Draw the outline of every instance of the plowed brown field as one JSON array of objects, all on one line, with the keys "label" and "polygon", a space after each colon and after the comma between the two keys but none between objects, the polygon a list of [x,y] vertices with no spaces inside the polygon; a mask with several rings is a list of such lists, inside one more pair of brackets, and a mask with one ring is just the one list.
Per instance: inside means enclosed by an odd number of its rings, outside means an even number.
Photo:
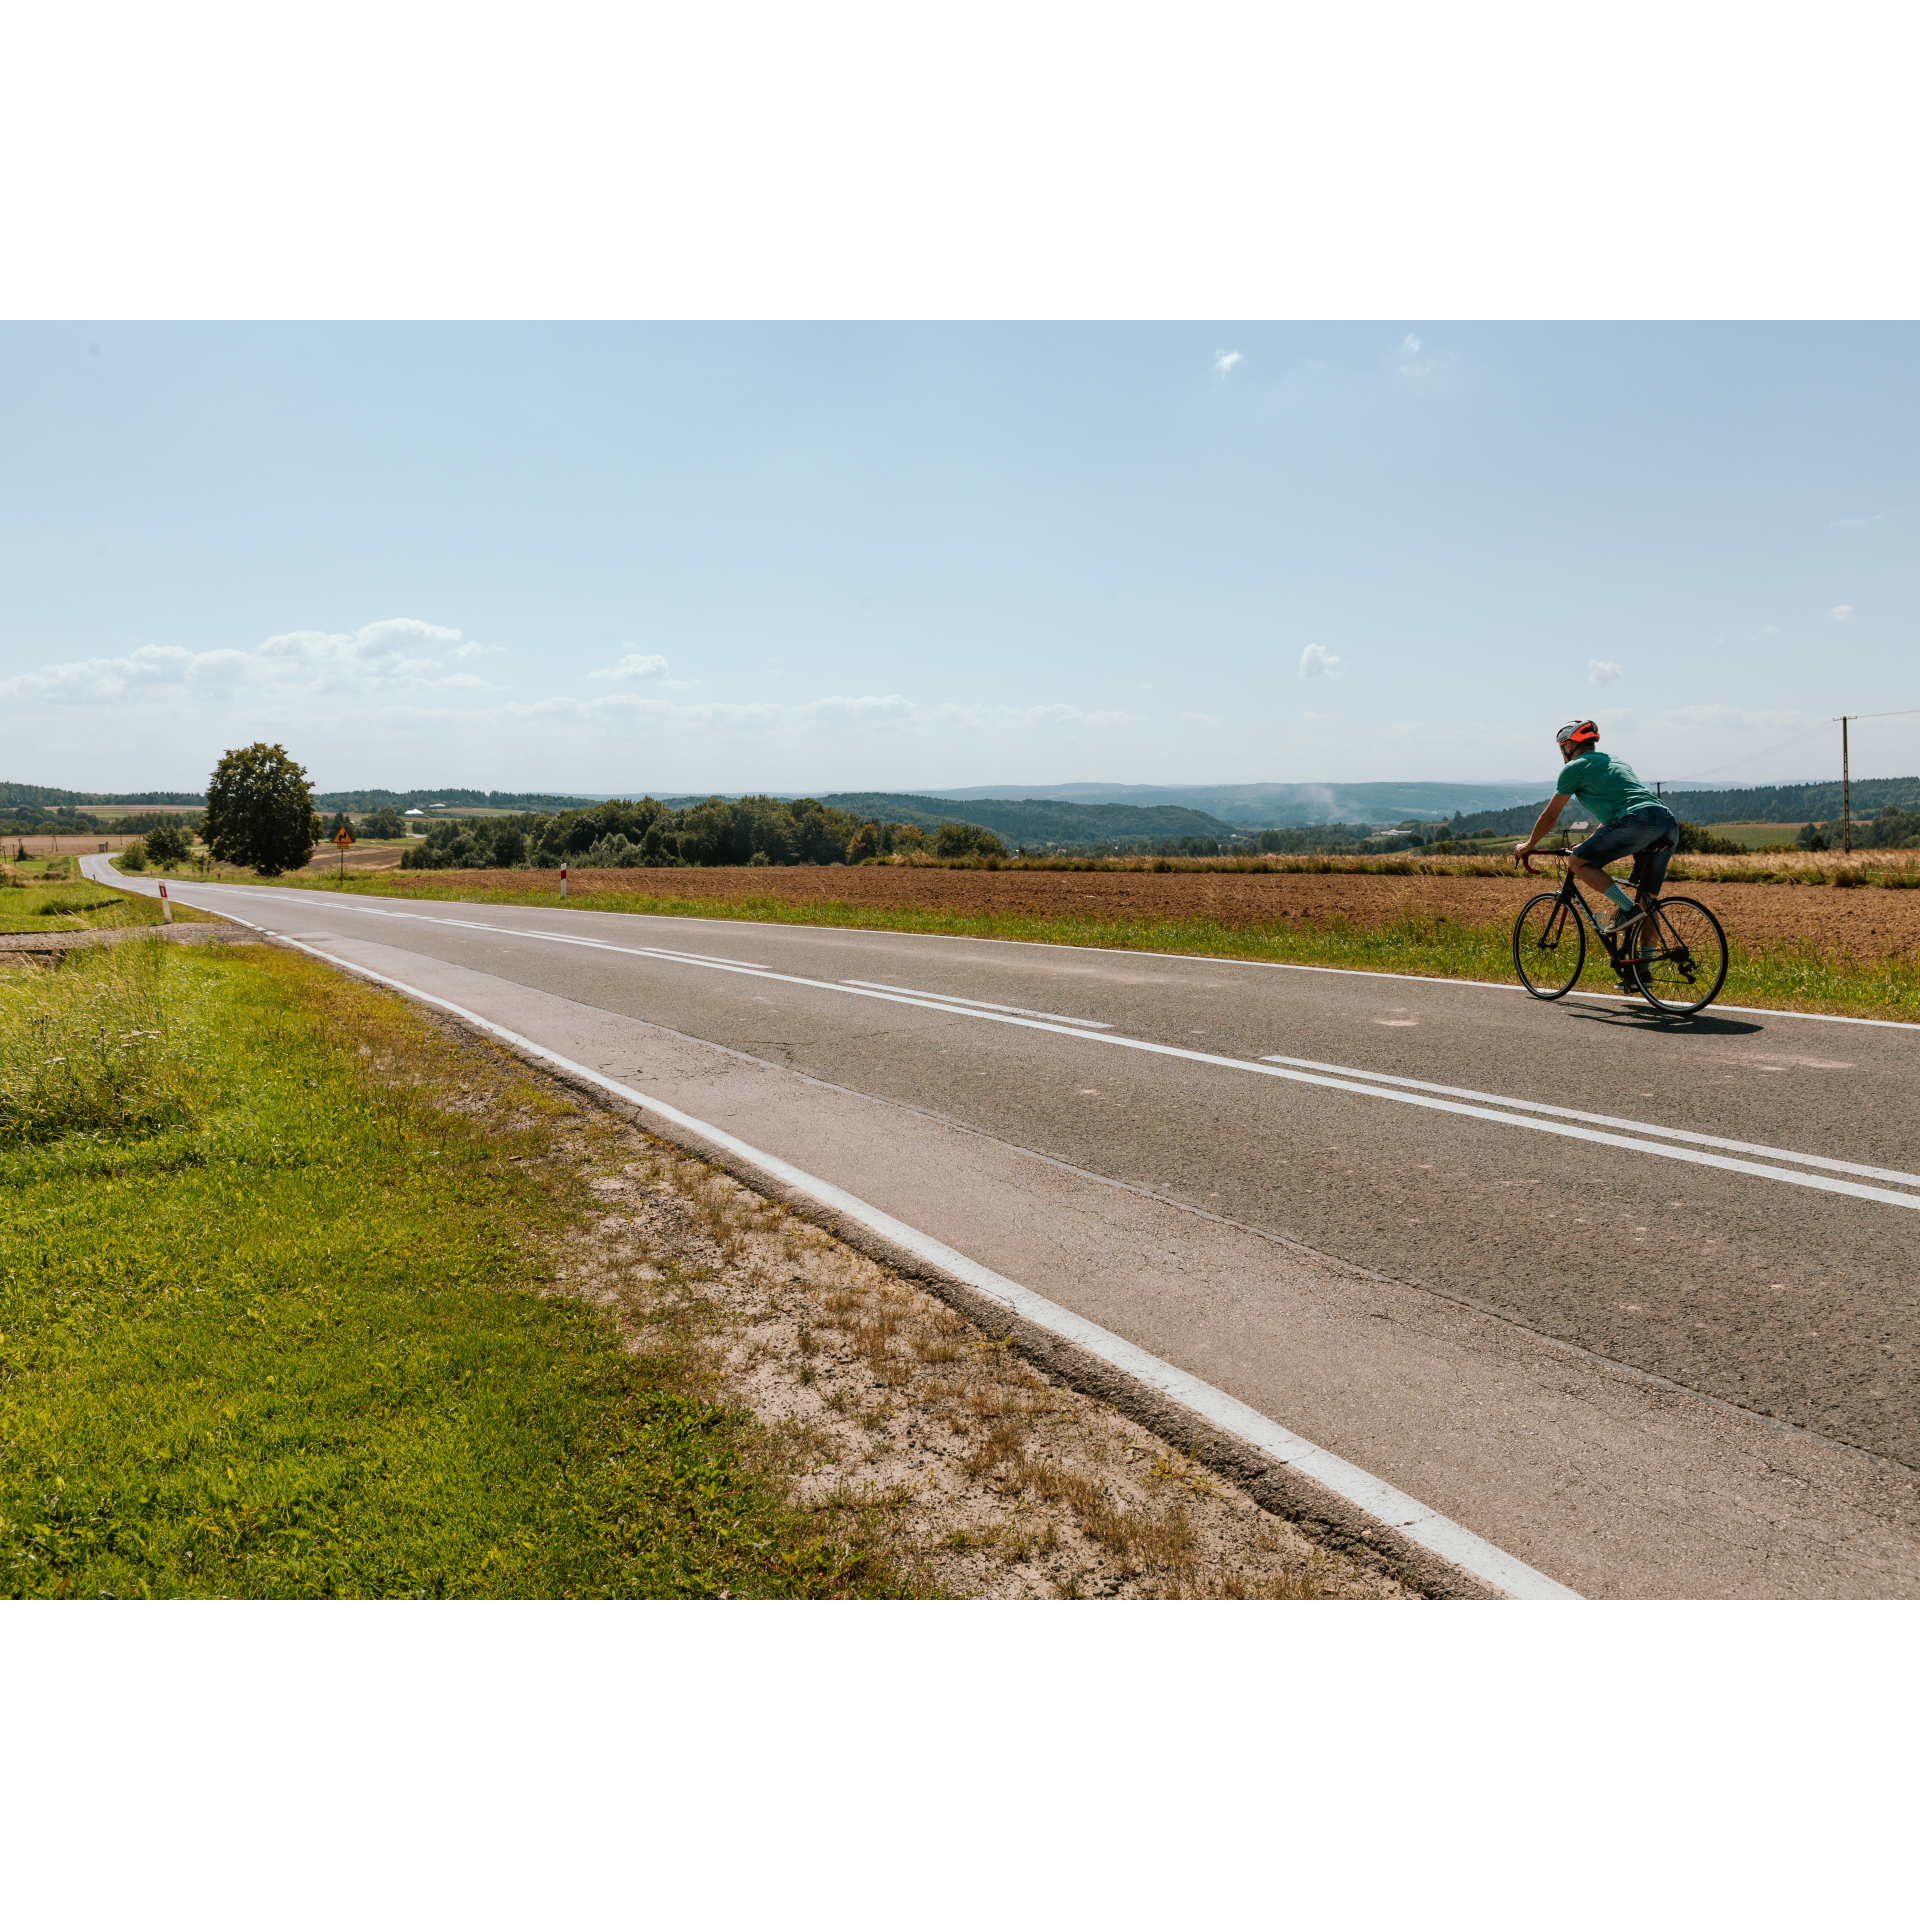
[{"label": "plowed brown field", "polygon": [[[1155,871],[1072,872],[898,867],[591,870],[570,875],[569,896],[580,903],[601,895],[735,903],[764,897],[799,905],[842,901],[858,909],[1116,922],[1210,921],[1224,928],[1378,926],[1399,920],[1447,918],[1466,926],[1505,925],[1546,879],[1346,873]],[[1810,942],[1821,951],[1868,961],[1920,955],[1920,889],[1738,884],[1675,879],[1667,890],[1702,899],[1723,922],[1731,939],[1753,951]],[[559,891],[555,872],[388,872],[381,880],[394,890],[524,893]]]}]

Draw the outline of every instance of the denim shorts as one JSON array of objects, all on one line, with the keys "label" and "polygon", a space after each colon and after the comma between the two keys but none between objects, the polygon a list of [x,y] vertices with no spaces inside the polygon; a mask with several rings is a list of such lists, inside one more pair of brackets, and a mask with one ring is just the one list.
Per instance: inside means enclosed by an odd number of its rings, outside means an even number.
[{"label": "denim shorts", "polygon": [[1601,827],[1573,851],[1576,858],[1599,868],[1632,856],[1634,863],[1630,882],[1637,892],[1657,888],[1663,883],[1671,857],[1679,842],[1679,825],[1674,815],[1661,805],[1636,809]]}]

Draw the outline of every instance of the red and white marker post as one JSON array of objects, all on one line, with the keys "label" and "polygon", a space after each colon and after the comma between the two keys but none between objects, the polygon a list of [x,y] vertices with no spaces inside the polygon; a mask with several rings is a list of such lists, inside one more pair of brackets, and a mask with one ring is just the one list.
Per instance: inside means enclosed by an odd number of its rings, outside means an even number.
[{"label": "red and white marker post", "polygon": [[567,896],[567,876],[568,872],[567,865],[563,861],[560,871],[560,898],[564,900]]},{"label": "red and white marker post", "polygon": [[162,908],[164,922],[172,924],[172,912],[165,881],[160,881],[158,885],[159,897]]}]

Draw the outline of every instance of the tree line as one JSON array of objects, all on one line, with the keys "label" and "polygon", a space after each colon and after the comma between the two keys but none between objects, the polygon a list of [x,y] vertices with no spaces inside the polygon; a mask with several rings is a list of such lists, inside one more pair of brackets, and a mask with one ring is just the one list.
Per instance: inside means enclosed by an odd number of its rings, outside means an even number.
[{"label": "tree line", "polygon": [[[1920,806],[1910,809],[1889,805],[1867,820],[1856,815],[1852,823],[1851,838],[1854,851],[1920,848]],[[1843,837],[1843,822],[1835,817],[1822,822],[1811,822],[1801,828],[1796,844],[1804,850],[1826,851],[1841,845]]]},{"label": "tree line", "polygon": [[1003,857],[1007,849],[997,835],[972,823],[949,821],[932,833],[915,824],[862,818],[810,798],[784,801],[760,794],[729,801],[715,796],[678,812],[659,799],[615,800],[554,815],[520,814],[496,819],[442,819],[430,825],[424,842],[403,852],[401,866],[420,869],[529,867],[555,868],[564,862],[576,868],[850,865],[916,852],[944,859]]}]

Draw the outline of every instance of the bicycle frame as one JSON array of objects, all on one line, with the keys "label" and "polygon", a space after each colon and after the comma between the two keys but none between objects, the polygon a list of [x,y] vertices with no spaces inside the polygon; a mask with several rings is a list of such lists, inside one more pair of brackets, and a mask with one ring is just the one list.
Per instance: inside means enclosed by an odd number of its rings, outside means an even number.
[{"label": "bicycle frame", "polygon": [[[1670,904],[1659,887],[1638,888],[1626,882],[1643,911],[1622,931],[1602,926],[1595,908],[1583,897],[1570,863],[1557,892],[1539,894],[1523,908],[1513,930],[1513,958],[1526,988],[1540,999],[1557,999],[1572,989],[1578,978],[1578,960],[1561,985],[1542,985],[1522,951],[1522,934],[1531,913],[1546,905],[1545,923],[1531,936],[1534,952],[1548,954],[1559,946],[1571,915],[1578,916],[1574,934],[1584,956],[1585,936],[1590,931],[1626,991],[1639,993],[1664,1013],[1696,1014],[1716,997],[1727,976],[1728,950],[1724,932],[1710,910],[1699,901],[1675,895]],[[1520,860],[1531,874],[1533,849]],[[1678,924],[1670,917],[1668,904],[1679,917]]]},{"label": "bicycle frame", "polygon": [[[1542,937],[1542,944],[1548,944],[1558,935],[1564,913],[1570,910],[1578,914],[1605,954],[1617,973],[1622,973],[1637,960],[1644,957],[1636,951],[1623,958],[1615,936],[1601,924],[1593,909],[1583,896],[1570,864],[1566,868],[1555,913]],[[1658,900],[1658,890],[1646,895],[1634,889],[1635,901],[1649,909],[1649,918],[1639,922],[1629,931],[1637,947],[1643,932],[1655,924],[1652,911]],[[1568,855],[1548,853],[1542,857],[1566,860]]]}]

